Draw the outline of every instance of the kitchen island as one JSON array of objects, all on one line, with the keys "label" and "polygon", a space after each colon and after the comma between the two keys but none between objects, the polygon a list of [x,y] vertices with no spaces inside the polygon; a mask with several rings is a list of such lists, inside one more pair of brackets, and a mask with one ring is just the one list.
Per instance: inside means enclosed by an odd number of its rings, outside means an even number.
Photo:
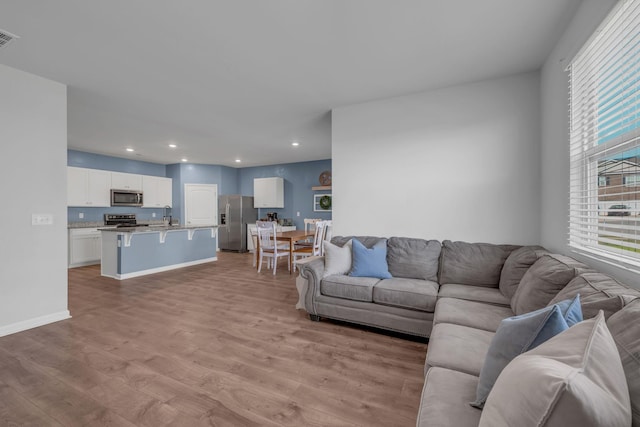
[{"label": "kitchen island", "polygon": [[114,228],[101,228],[102,240],[101,275],[120,280],[184,267],[209,262],[217,260],[216,251],[216,236],[217,226],[157,226]]}]

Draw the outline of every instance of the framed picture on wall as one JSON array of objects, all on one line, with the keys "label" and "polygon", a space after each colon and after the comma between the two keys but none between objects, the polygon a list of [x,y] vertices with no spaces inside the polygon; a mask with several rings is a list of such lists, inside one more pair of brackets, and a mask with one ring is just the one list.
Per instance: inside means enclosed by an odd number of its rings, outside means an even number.
[{"label": "framed picture on wall", "polygon": [[332,194],[314,194],[314,212],[332,212]]}]

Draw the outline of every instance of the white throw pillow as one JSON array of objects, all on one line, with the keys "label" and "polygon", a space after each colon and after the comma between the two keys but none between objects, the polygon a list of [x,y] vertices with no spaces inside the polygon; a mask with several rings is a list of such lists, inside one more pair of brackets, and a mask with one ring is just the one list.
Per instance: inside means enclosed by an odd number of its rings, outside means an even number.
[{"label": "white throw pillow", "polygon": [[323,241],[323,246],[325,261],[324,277],[332,275],[345,275],[351,270],[352,264],[352,240],[350,240],[341,247],[333,244],[328,241]]},{"label": "white throw pillow", "polygon": [[578,323],[532,350],[517,357],[502,371],[489,395],[480,419],[479,427],[537,426],[624,427],[631,426],[631,413],[629,393],[621,361],[615,344],[605,322],[604,315],[601,310],[597,317]]}]

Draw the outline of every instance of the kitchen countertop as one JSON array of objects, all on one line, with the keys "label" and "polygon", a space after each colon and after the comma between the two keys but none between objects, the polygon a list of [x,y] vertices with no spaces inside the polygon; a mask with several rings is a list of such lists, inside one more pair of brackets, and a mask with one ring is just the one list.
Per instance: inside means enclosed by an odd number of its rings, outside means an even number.
[{"label": "kitchen countertop", "polygon": [[[105,225],[103,221],[80,221],[76,222],[68,222],[68,229],[87,228],[108,228],[116,226]],[[141,224],[146,224],[151,227],[164,226],[162,220],[158,220],[156,221],[141,222]],[[172,225],[172,227],[176,227],[179,225]]]},{"label": "kitchen countertop", "polygon": [[85,221],[81,221],[83,222],[69,222],[68,225],[69,230],[70,229],[83,228],[94,228],[105,227],[104,223],[103,221],[95,222]]},{"label": "kitchen countertop", "polygon": [[200,226],[188,226],[174,225],[170,226],[158,225],[149,225],[151,226],[131,227],[107,228],[99,228],[100,231],[110,232],[127,233],[146,233],[166,231],[192,230],[199,229],[203,229],[218,228],[218,225]]}]

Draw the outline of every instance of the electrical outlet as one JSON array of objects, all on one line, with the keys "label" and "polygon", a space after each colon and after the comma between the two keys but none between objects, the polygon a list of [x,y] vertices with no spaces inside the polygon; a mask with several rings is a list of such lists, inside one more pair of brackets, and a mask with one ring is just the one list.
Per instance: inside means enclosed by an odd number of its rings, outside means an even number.
[{"label": "electrical outlet", "polygon": [[156,217],[156,213],[154,213],[156,212],[152,213],[152,217],[155,218]]},{"label": "electrical outlet", "polygon": [[297,213],[297,217],[300,217],[300,213],[299,210]]},{"label": "electrical outlet", "polygon": [[53,218],[52,214],[32,214],[32,225],[52,225],[53,223]]},{"label": "electrical outlet", "polygon": [[81,212],[78,214],[79,218],[79,219],[83,219],[84,218],[84,214],[85,213]]}]

